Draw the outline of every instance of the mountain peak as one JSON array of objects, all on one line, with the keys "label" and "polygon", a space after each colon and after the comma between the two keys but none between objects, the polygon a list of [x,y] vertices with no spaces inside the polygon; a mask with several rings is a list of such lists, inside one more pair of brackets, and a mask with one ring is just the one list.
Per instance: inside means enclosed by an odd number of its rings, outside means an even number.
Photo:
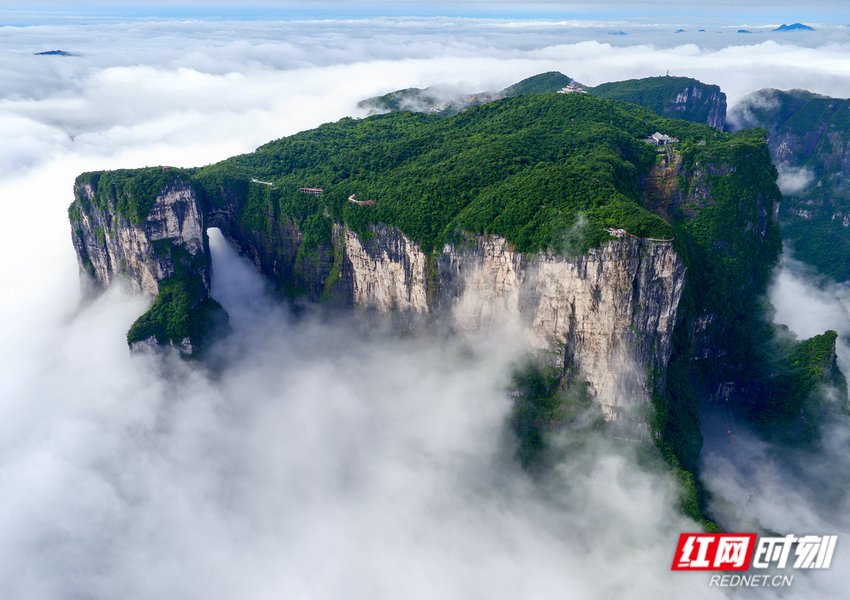
[{"label": "mountain peak", "polygon": [[358,103],[358,107],[367,110],[370,114],[401,111],[421,112],[446,116],[455,114],[476,105],[485,104],[499,99],[529,94],[555,92],[566,89],[572,85],[572,90],[581,92],[581,87],[569,77],[557,71],[551,71],[531,76],[499,91],[488,91],[469,94],[438,87],[402,89],[379,96],[364,99]]},{"label": "mountain peak", "polygon": [[550,71],[529,77],[506,88],[499,93],[505,97],[511,97],[531,93],[538,93],[553,92],[561,89],[573,82],[571,78],[557,71]]},{"label": "mountain peak", "polygon": [[64,50],[56,49],[58,50],[53,50],[38,52],[34,54],[37,56],[56,56],[67,57],[76,56],[72,53]]},{"label": "mountain peak", "polygon": [[718,86],[707,84],[691,78],[668,75],[605,83],[588,90],[590,94],[607,99],[636,103],[645,107],[660,115],[696,122],[706,123],[718,129],[723,129],[725,124],[726,104],[726,96]]},{"label": "mountain peak", "polygon": [[773,30],[777,32],[798,31],[814,31],[813,27],[797,22],[799,23],[787,24],[783,24]]}]

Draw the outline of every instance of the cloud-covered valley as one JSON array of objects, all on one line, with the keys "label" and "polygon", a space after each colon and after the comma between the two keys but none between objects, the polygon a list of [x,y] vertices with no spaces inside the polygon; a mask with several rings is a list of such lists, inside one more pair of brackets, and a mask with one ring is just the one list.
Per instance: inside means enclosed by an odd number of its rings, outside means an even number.
[{"label": "cloud-covered valley", "polygon": [[[175,146],[196,146],[179,164],[218,159],[278,137],[353,113],[358,99],[406,87],[441,84],[468,91],[496,89],[545,70],[559,70],[586,84],[669,73],[691,76],[722,86],[732,105],[744,95],[762,87],[801,88],[842,97],[850,96],[850,44],[845,27],[830,27],[803,35],[766,34],[753,38],[738,36],[730,26],[715,26],[699,34],[694,25],[680,35],[668,24],[475,20],[471,19],[378,18],[374,19],[264,22],[168,21],[136,21],[130,25],[97,19],[83,25],[68,21],[28,27],[4,26],[0,65],[0,109],[3,138],[17,141],[0,149],[0,173],[10,173],[56,154],[100,152],[110,157],[142,144],[161,144],[163,152]],[[68,57],[33,56],[37,52],[61,48],[76,55]],[[627,36],[611,36],[625,29]]]},{"label": "cloud-covered valley", "polygon": [[[26,600],[68,598],[536,598],[713,598],[705,576],[678,577],[668,569],[678,533],[697,527],[677,511],[677,486],[670,474],[637,461],[633,448],[604,439],[590,440],[583,455],[562,460],[544,482],[530,477],[516,465],[506,422],[512,401],[506,390],[509,367],[522,356],[510,331],[494,331],[476,338],[450,340],[424,332],[367,331],[347,318],[295,317],[268,294],[260,277],[214,233],[214,294],[231,313],[235,330],[210,368],[127,350],[124,333],[149,302],[117,285],[95,299],[82,294],[67,221],[73,177],[86,170],[165,164],[193,167],[252,150],[262,142],[357,113],[357,100],[396,89],[441,84],[468,91],[496,89],[542,71],[559,70],[587,84],[665,73],[693,76],[722,86],[733,102],[759,87],[799,88],[850,97],[850,48],[846,28],[825,28],[809,37],[736,38],[730,25],[676,36],[667,24],[530,22],[437,18],[259,22],[65,20],[33,26],[0,26],[0,253],[0,323],[0,593],[0,597]],[[830,306],[815,324],[792,326],[802,337],[844,325],[841,300],[784,271],[774,295],[782,323],[805,311],[779,304],[796,282],[808,291],[807,306]],[[723,453],[706,467],[712,488],[736,501],[746,487]],[[844,584],[833,577],[826,586],[797,582],[799,598],[832,597]],[[765,482],[752,510],[768,515],[781,475]],[[788,518],[788,523],[848,530],[846,522],[819,514],[818,519]],[[799,516],[815,508],[804,496],[787,510]],[[50,49],[68,50],[71,57],[33,56]],[[832,438],[837,452],[844,440],[840,429]]]}]

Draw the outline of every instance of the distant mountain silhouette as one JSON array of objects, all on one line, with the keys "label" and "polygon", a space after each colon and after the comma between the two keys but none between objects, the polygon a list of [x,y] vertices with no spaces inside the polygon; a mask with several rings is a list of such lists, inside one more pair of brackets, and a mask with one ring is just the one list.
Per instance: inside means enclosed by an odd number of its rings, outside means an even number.
[{"label": "distant mountain silhouette", "polygon": [[787,24],[783,24],[772,31],[780,32],[795,31],[814,31],[814,28],[801,23],[794,23],[789,25]]},{"label": "distant mountain silhouette", "polygon": [[75,56],[73,53],[62,50],[49,50],[51,51],[46,51],[35,53],[36,56],[60,56],[64,57]]}]

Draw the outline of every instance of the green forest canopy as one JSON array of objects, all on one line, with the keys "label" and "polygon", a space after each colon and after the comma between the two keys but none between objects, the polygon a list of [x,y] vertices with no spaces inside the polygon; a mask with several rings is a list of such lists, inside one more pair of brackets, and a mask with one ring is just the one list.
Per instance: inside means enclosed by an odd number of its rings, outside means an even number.
[{"label": "green forest canopy", "polygon": [[[671,237],[672,225],[642,206],[641,178],[656,161],[657,151],[642,138],[658,130],[681,139],[678,149],[697,165],[705,157],[740,160],[748,154],[762,153],[763,132],[722,133],[702,125],[659,117],[642,108],[583,95],[550,93],[524,95],[477,107],[449,118],[401,112],[359,120],[348,118],[266,144],[253,153],[236,157],[195,171],[193,177],[211,205],[223,203],[225,192],[240,195],[243,229],[269,232],[277,219],[286,218],[299,225],[319,219],[336,220],[365,232],[369,223],[394,224],[427,250],[456,239],[462,232],[477,234],[486,232],[504,236],[520,251],[558,250],[581,214],[587,223],[581,244],[586,248],[607,239],[606,227],[621,227],[640,236]],[[325,191],[319,198],[298,192],[301,186],[323,187]],[[353,192],[359,200],[374,199],[376,206],[358,206],[345,201]],[[254,178],[274,185],[251,183]]]}]

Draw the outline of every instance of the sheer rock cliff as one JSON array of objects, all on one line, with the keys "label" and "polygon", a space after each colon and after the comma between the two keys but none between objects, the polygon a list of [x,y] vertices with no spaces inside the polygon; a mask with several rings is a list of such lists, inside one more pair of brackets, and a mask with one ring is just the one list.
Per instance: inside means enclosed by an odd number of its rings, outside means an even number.
[{"label": "sheer rock cliff", "polygon": [[[469,332],[508,321],[527,333],[522,343],[546,356],[547,360],[587,382],[609,418],[617,415],[633,399],[647,398],[653,384],[649,375],[663,373],[671,348],[671,337],[684,284],[685,266],[671,245],[628,237],[613,240],[578,257],[517,253],[505,239],[496,236],[478,237],[458,247],[448,245],[430,256],[395,227],[374,226],[366,238],[348,228],[337,226],[332,256],[308,269],[303,262],[296,268],[299,231],[292,227],[276,248],[262,247],[249,240],[234,237],[234,230],[219,216],[217,224],[224,227],[225,234],[271,278],[300,276],[299,286],[318,298],[328,291],[347,305],[379,311],[439,316],[459,332]],[[206,215],[190,182],[174,183],[159,191],[144,222],[135,223],[95,204],[95,191],[89,183],[78,182],[75,190],[80,214],[72,234],[81,267],[104,287],[120,276],[154,297],[159,293],[162,282],[185,270],[201,284],[193,301],[199,304],[209,297],[210,266],[205,231]],[[340,271],[335,281],[328,280],[333,269]],[[183,340],[180,347],[192,349],[191,340]]]}]

